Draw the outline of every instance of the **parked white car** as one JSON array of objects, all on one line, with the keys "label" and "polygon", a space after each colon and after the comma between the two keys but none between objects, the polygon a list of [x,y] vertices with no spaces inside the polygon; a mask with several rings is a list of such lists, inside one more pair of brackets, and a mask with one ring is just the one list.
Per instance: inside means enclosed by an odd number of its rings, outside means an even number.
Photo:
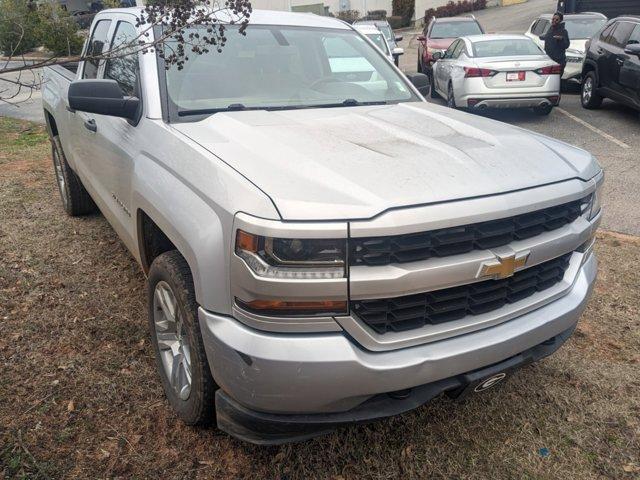
[{"label": "parked white car", "polygon": [[[607,21],[607,17],[600,13],[592,12],[577,14],[568,14],[564,16],[565,27],[569,35],[570,45],[566,53],[567,63],[561,79],[570,82],[581,83],[582,69],[585,57],[586,43]],[[540,38],[545,35],[550,27],[551,23],[552,14],[545,14],[536,19],[530,26],[525,35],[533,40],[540,48],[544,50],[544,41]]]},{"label": "parked white car", "polygon": [[[374,43],[376,47],[380,50],[394,62],[394,54],[401,54],[405,52],[400,48],[392,49],[383,33],[374,25],[370,24],[356,24],[352,26],[357,31],[365,36]],[[402,53],[395,51],[402,51]]]},{"label": "parked white car", "polygon": [[437,60],[434,65],[433,82],[431,96],[435,98],[441,96],[446,99],[449,107],[488,108],[533,108],[538,114],[547,115],[559,101],[560,81],[560,66],[552,60],[530,39],[522,35],[475,35],[456,39],[443,54],[439,52],[434,55]]}]

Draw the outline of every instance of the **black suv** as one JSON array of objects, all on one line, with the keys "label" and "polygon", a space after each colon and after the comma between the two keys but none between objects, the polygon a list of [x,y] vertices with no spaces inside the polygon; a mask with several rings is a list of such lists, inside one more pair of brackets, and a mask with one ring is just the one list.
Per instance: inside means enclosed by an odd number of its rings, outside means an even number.
[{"label": "black suv", "polygon": [[587,42],[586,55],[582,73],[583,81],[581,98],[583,107],[590,109],[598,108],[606,97],[640,110],[640,17],[626,16],[610,20],[592,39]]}]

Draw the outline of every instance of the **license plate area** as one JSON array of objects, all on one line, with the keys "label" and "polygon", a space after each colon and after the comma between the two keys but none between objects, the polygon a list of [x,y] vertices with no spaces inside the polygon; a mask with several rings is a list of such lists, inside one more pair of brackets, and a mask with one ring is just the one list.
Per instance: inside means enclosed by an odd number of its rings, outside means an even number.
[{"label": "license plate area", "polygon": [[518,71],[516,72],[506,72],[506,81],[509,82],[514,82],[525,81],[526,77],[526,72],[524,71]]}]

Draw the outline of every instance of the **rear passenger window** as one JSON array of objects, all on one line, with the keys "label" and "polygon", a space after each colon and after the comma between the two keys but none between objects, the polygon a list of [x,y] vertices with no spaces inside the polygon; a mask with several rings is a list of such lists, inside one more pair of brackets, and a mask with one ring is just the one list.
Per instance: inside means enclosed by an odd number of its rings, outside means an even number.
[{"label": "rear passenger window", "polygon": [[536,34],[540,36],[545,34],[548,30],[550,25],[549,21],[545,19],[541,19],[536,27],[538,29],[537,30]]},{"label": "rear passenger window", "polygon": [[617,24],[614,23],[609,26],[603,30],[600,36],[600,40],[604,42],[608,43],[608,38]]},{"label": "rear passenger window", "polygon": [[631,33],[634,27],[634,24],[627,22],[618,22],[616,27],[611,36],[609,43],[620,48],[624,48],[627,44],[630,38]]},{"label": "rear passenger window", "polygon": [[138,45],[136,39],[138,35],[132,24],[125,22],[119,22],[114,33],[111,50],[123,49],[124,55],[107,60],[104,75],[104,79],[111,79],[117,81],[126,96],[137,96],[137,85],[139,65],[138,62],[138,53],[137,49]]},{"label": "rear passenger window", "polygon": [[532,34],[540,36],[542,33],[544,26],[544,22],[543,20],[539,20],[533,25],[532,30]]},{"label": "rear passenger window", "polygon": [[98,59],[91,59],[90,57],[102,54],[105,45],[107,41],[107,34],[109,30],[111,22],[110,20],[101,20],[96,24],[88,44],[86,55],[89,59],[84,62],[83,78],[88,79],[95,79],[97,76],[100,60]]}]

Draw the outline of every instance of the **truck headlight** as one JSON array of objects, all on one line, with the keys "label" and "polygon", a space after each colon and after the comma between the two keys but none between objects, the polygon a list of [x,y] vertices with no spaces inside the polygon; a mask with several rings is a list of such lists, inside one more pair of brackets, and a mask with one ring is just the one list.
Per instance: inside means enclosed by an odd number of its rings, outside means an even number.
[{"label": "truck headlight", "polygon": [[596,188],[595,192],[591,196],[590,207],[588,219],[591,221],[600,212],[602,205],[601,206],[602,192],[603,182],[601,182]]},{"label": "truck headlight", "polygon": [[346,256],[346,239],[292,239],[265,237],[238,230],[236,235],[235,252],[249,267],[257,275],[265,277],[288,279],[329,279],[342,278],[346,276],[345,260]]}]

